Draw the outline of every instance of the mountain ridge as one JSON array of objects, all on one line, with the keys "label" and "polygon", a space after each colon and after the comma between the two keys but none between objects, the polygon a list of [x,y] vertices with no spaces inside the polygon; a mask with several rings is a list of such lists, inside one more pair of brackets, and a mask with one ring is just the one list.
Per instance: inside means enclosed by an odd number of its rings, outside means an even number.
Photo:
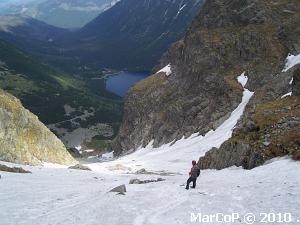
[{"label": "mountain ridge", "polygon": [[[300,6],[297,1],[293,1],[287,6],[283,0],[276,3],[256,1],[236,1],[214,0],[206,2],[199,14],[194,20],[184,39],[174,44],[162,58],[160,64],[156,67],[157,71],[170,63],[172,74],[168,76],[164,73],[160,72],[139,83],[130,90],[126,100],[123,121],[119,134],[115,140],[112,148],[117,156],[142,146],[146,146],[153,139],[155,147],[181,139],[183,136],[188,137],[194,133],[204,134],[210,130],[215,129],[225,120],[240,101],[242,88],[237,82],[236,78],[244,71],[249,80],[246,88],[256,93],[251,101],[241,121],[254,121],[248,117],[258,104],[266,104],[281,97],[290,88],[289,84],[293,72],[281,73],[288,53],[299,52],[299,41],[300,31],[296,26],[299,22],[299,17],[296,13]],[[238,154],[233,158],[234,152],[243,151],[237,145],[228,153],[234,160],[223,163],[221,168],[234,165],[243,165],[246,169],[262,164],[268,157],[256,157],[256,151],[261,156],[264,149],[264,146],[252,151],[250,147],[246,155]],[[213,161],[224,162],[221,154],[214,154],[213,158],[207,158],[205,165],[209,165]],[[261,143],[261,139],[252,141]],[[240,142],[245,142],[241,136]],[[210,168],[215,168],[213,162]],[[284,151],[287,155],[290,151]],[[270,156],[276,157],[276,153]],[[253,159],[247,161],[248,157]],[[250,156],[255,152],[254,157]],[[238,133],[238,129],[234,130]]]}]

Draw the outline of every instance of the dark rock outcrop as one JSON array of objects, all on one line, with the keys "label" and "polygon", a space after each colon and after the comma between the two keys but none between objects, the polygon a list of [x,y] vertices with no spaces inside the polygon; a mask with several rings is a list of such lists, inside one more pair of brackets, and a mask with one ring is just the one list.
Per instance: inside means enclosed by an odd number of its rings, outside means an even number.
[{"label": "dark rock outcrop", "polygon": [[243,167],[249,169],[253,168],[260,165],[264,162],[260,154],[257,153],[247,144],[235,142],[231,142],[224,147],[220,149],[214,148],[205,154],[205,158],[201,159],[199,164],[201,169],[222,169],[234,165]]},{"label": "dark rock outcrop", "polygon": [[300,96],[300,66],[298,66],[296,70],[294,72],[293,77],[292,88],[293,92],[293,96]]},{"label": "dark rock outcrop", "polygon": [[[13,173],[30,173],[32,172],[22,169],[24,168],[18,167],[9,167],[5,165],[1,165],[0,163],[0,171],[8,172]],[[1,179],[1,175],[0,177]]]},{"label": "dark rock outcrop", "polygon": [[[275,152],[272,141],[269,146],[262,145],[260,149],[252,149],[253,145],[259,145],[266,140],[264,138],[261,143],[256,140],[257,136],[263,135],[260,121],[255,120],[255,116],[263,116],[267,113],[274,114],[275,108],[265,113],[263,109],[278,100],[278,107],[284,111],[289,104],[295,104],[286,99],[280,100],[280,97],[290,89],[289,83],[293,75],[293,68],[285,73],[281,72],[284,66],[285,60],[288,53],[297,54],[300,50],[300,30],[299,26],[300,16],[298,12],[300,8],[300,2],[296,0],[291,1],[287,4],[285,0],[274,1],[246,0],[211,0],[206,2],[201,12],[196,18],[184,39],[178,42],[165,54],[156,70],[161,68],[170,63],[171,64],[172,74],[168,77],[164,72],[157,73],[139,83],[129,91],[126,101],[123,122],[119,133],[112,146],[117,156],[140,146],[146,146],[152,139],[156,147],[196,132],[203,134],[209,130],[217,127],[226,119],[241,100],[242,88],[235,79],[245,70],[249,79],[247,88],[255,93],[234,133],[234,139],[241,131],[246,134],[239,138],[236,145],[225,143],[219,152],[215,149],[204,158],[206,168],[222,168],[233,165],[242,165],[246,168],[251,168],[262,163],[266,158],[261,155],[261,149],[272,148]],[[219,163],[226,152],[226,162]],[[270,122],[270,128],[266,128],[271,132],[274,124]],[[274,122],[273,118],[264,118],[268,121]],[[289,131],[282,129],[284,133]]]}]

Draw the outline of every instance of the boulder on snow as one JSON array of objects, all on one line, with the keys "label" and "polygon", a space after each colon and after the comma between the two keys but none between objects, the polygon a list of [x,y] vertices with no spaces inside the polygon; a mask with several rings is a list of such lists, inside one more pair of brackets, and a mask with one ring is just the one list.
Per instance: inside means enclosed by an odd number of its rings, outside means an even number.
[{"label": "boulder on snow", "polygon": [[141,182],[141,180],[137,179],[131,179],[129,182],[129,184],[140,184]]},{"label": "boulder on snow", "polygon": [[296,150],[298,151],[293,152],[292,158],[295,160],[300,161],[300,150]]},{"label": "boulder on snow", "polygon": [[1,165],[0,163],[0,171],[15,173],[30,173],[32,172],[22,169],[24,168],[18,167],[9,167],[5,165]]},{"label": "boulder on snow", "polygon": [[154,179],[148,180],[131,179],[129,183],[130,184],[143,184],[155,182],[160,182],[165,180],[166,179],[159,178],[155,180]]},{"label": "boulder on snow", "polygon": [[110,192],[115,192],[119,194],[124,194],[126,192],[126,188],[125,184],[118,186],[109,191]]},{"label": "boulder on snow", "polygon": [[69,169],[82,170],[91,171],[91,169],[89,167],[81,165],[82,164],[77,164],[74,166],[70,166]]},{"label": "boulder on snow", "polygon": [[136,171],[135,173],[138,174],[144,174],[148,173],[145,168],[143,168],[141,169]]}]

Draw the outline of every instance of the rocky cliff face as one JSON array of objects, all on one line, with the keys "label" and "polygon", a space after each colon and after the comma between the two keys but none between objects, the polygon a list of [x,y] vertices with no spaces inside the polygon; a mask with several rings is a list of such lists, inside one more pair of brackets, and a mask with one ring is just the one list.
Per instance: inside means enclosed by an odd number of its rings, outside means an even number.
[{"label": "rocky cliff face", "polygon": [[67,151],[62,142],[49,130],[39,121],[37,117],[23,107],[20,101],[11,95],[1,90],[0,91],[0,160],[5,161],[24,164],[36,165],[42,162],[48,162],[68,165],[76,163],[76,162]]},{"label": "rocky cliff face", "polygon": [[[169,76],[162,72],[157,73],[133,87],[127,96],[123,123],[119,134],[112,146],[117,156],[154,140],[155,147],[160,145],[197,132],[203,134],[219,125],[226,119],[241,100],[242,88],[235,79],[244,71],[249,78],[246,88],[256,92],[237,128],[232,139],[223,145],[220,150],[214,150],[201,160],[203,168],[223,168],[227,166],[238,164],[250,168],[263,162],[266,158],[260,153],[267,148],[261,141],[262,136],[249,141],[246,134],[241,135],[241,129],[247,133],[260,131],[256,135],[260,136],[266,133],[271,136],[273,131],[279,136],[283,135],[288,130],[283,127],[284,133],[277,132],[274,128],[275,124],[290,115],[297,118],[298,96],[281,100],[281,96],[288,92],[290,87],[289,83],[293,75],[293,68],[286,73],[281,72],[284,66],[288,53],[296,54],[300,52],[300,43],[299,16],[300,2],[296,0],[261,1],[257,0],[209,0],[205,5],[197,17],[183,40],[178,42],[166,53],[157,69],[170,63],[172,72]],[[289,141],[274,138],[280,143],[273,143],[277,146]],[[272,117],[279,109],[283,112],[273,118]],[[260,146],[261,151],[257,151],[251,147]],[[273,157],[279,154],[269,154]],[[233,142],[238,137],[239,141]],[[226,155],[226,161],[222,152]],[[290,151],[284,150],[285,154]],[[216,161],[227,163],[221,164]]]}]

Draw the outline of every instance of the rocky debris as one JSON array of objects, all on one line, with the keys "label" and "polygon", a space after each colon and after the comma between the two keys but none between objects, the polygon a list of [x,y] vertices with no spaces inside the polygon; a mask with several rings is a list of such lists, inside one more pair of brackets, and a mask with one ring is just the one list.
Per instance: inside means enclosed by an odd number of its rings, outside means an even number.
[{"label": "rocky debris", "polygon": [[125,166],[121,164],[117,164],[109,167],[107,168],[112,171],[118,171],[116,170],[123,171],[129,171],[133,170],[129,167]]},{"label": "rocky debris", "polygon": [[[8,172],[13,173],[30,173],[32,172],[22,169],[24,168],[18,167],[9,167],[5,165],[0,164],[0,171]],[[1,179],[1,175],[0,177]]]},{"label": "rocky debris", "polygon": [[160,171],[152,172],[148,171],[144,168],[143,168],[139,170],[137,170],[134,174],[140,175],[138,174],[151,175],[167,176],[182,175],[179,173],[175,173],[164,171]]},{"label": "rocky debris", "polygon": [[124,195],[126,192],[126,185],[124,184],[119,186],[118,186],[109,191],[110,192],[116,192],[116,193]]},{"label": "rocky debris", "polygon": [[152,179],[150,180],[146,180],[132,179],[130,180],[129,184],[143,184],[157,182],[165,181],[165,179],[159,178],[155,179],[157,180]]},{"label": "rocky debris", "polygon": [[46,126],[39,121],[38,117],[33,114],[24,108],[19,100],[11,95],[1,90],[0,91],[0,160],[22,164],[38,165],[42,162],[46,162],[69,165],[76,163],[76,160],[69,154],[64,145]]},{"label": "rocky debris", "polygon": [[80,164],[77,164],[73,166],[68,167],[70,168],[68,169],[82,170],[90,171],[92,170],[88,167]]},{"label": "rocky debris", "polygon": [[141,169],[136,171],[135,174],[148,174],[152,172],[149,172],[144,168]]}]

